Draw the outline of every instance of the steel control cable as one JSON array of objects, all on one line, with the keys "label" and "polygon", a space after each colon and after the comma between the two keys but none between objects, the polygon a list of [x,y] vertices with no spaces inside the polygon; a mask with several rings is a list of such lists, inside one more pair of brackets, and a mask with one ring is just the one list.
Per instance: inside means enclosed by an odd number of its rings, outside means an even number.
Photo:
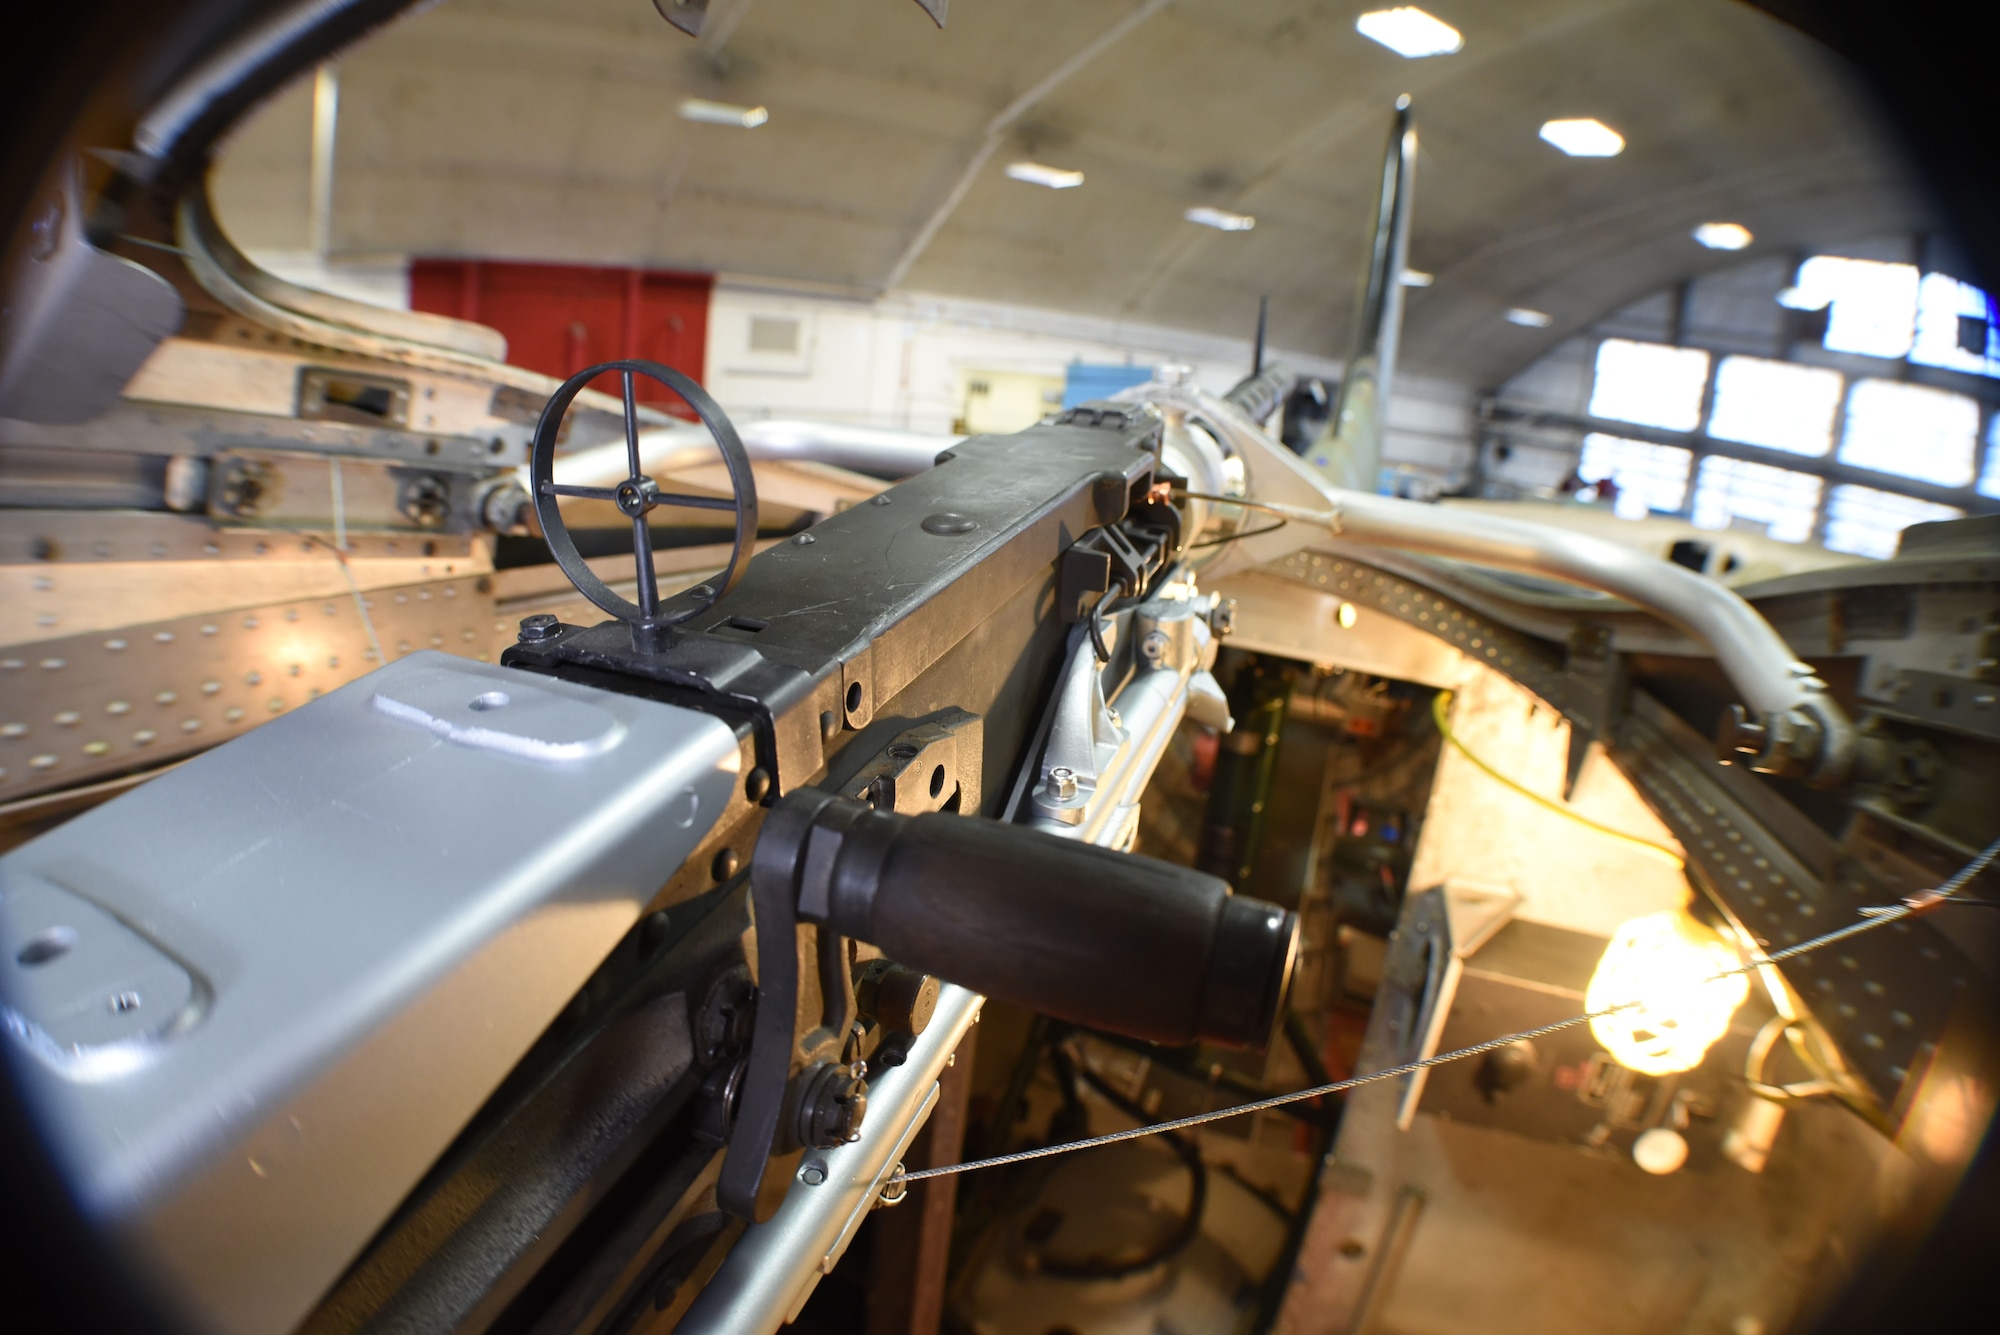
[{"label": "steel control cable", "polygon": [[[1645,1000],[1633,1000],[1366,1074],[1223,1109],[1078,1140],[917,1171],[896,1170],[884,1185],[894,1189],[902,1184],[1056,1156],[1170,1132],[1184,1131],[1227,1118],[1270,1110],[1308,1099],[1341,1094],[1366,1085],[1395,1079],[1571,1029],[1598,1019],[1646,1006]],[[1938,886],[1906,897],[1900,903],[1863,910],[1861,920],[1778,951],[1762,952],[1746,964],[1718,972],[1701,981],[1701,986],[1752,973],[1885,926],[1950,904],[1955,893],[2000,856],[2000,840],[1996,840],[1955,875]]]}]

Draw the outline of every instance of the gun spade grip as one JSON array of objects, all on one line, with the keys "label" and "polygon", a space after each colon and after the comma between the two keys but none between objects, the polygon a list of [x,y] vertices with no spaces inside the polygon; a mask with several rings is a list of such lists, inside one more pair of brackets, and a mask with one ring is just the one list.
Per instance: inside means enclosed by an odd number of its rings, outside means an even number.
[{"label": "gun spade grip", "polygon": [[779,878],[797,895],[800,916],[875,945],[896,962],[1059,1018],[1162,1044],[1181,1045],[1203,1040],[1244,1047],[1263,1047],[1281,1014],[1296,947],[1297,919],[1280,907],[1232,895],[1224,881],[1182,866],[1101,848],[1023,827],[949,814],[900,816],[821,792],[799,790],[779,803],[766,822],[752,861],[752,879]]}]

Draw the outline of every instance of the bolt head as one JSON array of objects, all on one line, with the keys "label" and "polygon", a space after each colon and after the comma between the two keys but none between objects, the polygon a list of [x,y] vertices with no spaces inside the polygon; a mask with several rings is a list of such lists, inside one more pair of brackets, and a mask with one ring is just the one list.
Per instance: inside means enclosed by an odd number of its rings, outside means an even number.
[{"label": "bolt head", "polygon": [[937,536],[955,536],[970,532],[978,527],[977,522],[970,517],[953,512],[939,512],[926,517],[919,523],[923,531]]},{"label": "bolt head", "polygon": [[806,1082],[800,1093],[797,1128],[798,1141],[811,1148],[827,1148],[849,1142],[858,1135],[865,1117],[867,1102],[867,1084],[849,1068],[831,1065],[823,1065],[801,1077]]},{"label": "bolt head", "polygon": [[1725,759],[1735,755],[1758,755],[1764,750],[1769,738],[1769,729],[1764,723],[1757,721],[1740,705],[1730,705],[1718,721],[1715,740],[1718,755]]},{"label": "bolt head", "polygon": [[558,618],[551,614],[535,614],[522,619],[519,626],[518,641],[522,643],[539,643],[555,639],[560,635],[561,624]]}]

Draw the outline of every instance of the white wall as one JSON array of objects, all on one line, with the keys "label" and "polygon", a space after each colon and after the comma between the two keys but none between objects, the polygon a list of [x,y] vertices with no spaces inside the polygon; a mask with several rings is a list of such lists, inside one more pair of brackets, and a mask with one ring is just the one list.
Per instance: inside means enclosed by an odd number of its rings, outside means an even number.
[{"label": "white wall", "polygon": [[[874,300],[813,294],[741,278],[725,278],[717,283],[710,313],[707,386],[732,413],[748,417],[799,417],[923,431],[947,431],[964,410],[965,380],[970,372],[1017,372],[1060,377],[1071,362],[1151,367],[1171,362],[1192,367],[1192,383],[1215,392],[1225,391],[1249,370],[1252,343],[1034,309],[919,294],[894,294]],[[1435,379],[1402,377],[1390,407],[1385,460],[1442,475],[1455,475],[1471,460],[1474,395],[1470,388]],[[750,352],[747,335],[753,315],[800,320],[801,352],[795,357]],[[1267,355],[1308,374],[1338,376],[1339,362],[1273,348]]]},{"label": "white wall", "polygon": [[[945,433],[964,410],[967,373],[1010,371],[1061,377],[1071,362],[1152,367],[1169,363],[1191,366],[1193,383],[1219,394],[1248,372],[1252,343],[1045,310],[911,293],[872,298],[815,292],[729,275],[717,281],[710,307],[706,386],[732,415],[747,419],[786,417]],[[1399,377],[1388,415],[1384,463],[1454,482],[1472,458],[1475,396],[1470,386],[1408,375]],[[308,253],[253,252],[255,262],[294,282],[381,305],[408,308],[408,261],[393,257],[328,263]],[[795,352],[751,350],[749,332],[755,316],[798,320],[800,341]],[[1267,355],[1309,375],[1338,376],[1339,362],[1273,348]]]},{"label": "white wall", "polygon": [[276,276],[306,287],[375,305],[404,310],[410,307],[409,258],[395,255],[370,258],[345,258],[331,262],[309,251],[281,251],[266,250],[245,252],[253,262]]},{"label": "white wall", "polygon": [[[1151,366],[1175,362],[1193,368],[1192,382],[1221,393],[1248,372],[1250,343],[1071,316],[1057,312],[962,301],[919,294],[896,294],[873,300],[815,295],[740,279],[719,280],[710,309],[707,386],[730,411],[749,417],[787,416],[927,431],[947,431],[963,411],[968,372],[1014,372],[1061,377],[1070,362]],[[749,352],[748,331],[752,315],[800,320],[803,347],[797,360]],[[1335,365],[1313,358],[1308,369],[1326,373]]]}]

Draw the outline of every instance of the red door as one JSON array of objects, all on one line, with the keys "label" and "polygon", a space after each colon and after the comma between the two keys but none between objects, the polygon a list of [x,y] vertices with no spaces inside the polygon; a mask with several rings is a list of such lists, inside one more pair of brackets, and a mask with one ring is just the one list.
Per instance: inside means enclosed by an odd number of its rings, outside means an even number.
[{"label": "red door", "polygon": [[[509,363],[562,378],[597,362],[635,357],[661,362],[700,381],[705,375],[706,326],[713,275],[620,268],[470,260],[418,259],[411,268],[411,304],[414,309],[476,321],[499,330],[507,338]],[[683,403],[642,379],[641,399],[683,416],[691,415]]]}]

